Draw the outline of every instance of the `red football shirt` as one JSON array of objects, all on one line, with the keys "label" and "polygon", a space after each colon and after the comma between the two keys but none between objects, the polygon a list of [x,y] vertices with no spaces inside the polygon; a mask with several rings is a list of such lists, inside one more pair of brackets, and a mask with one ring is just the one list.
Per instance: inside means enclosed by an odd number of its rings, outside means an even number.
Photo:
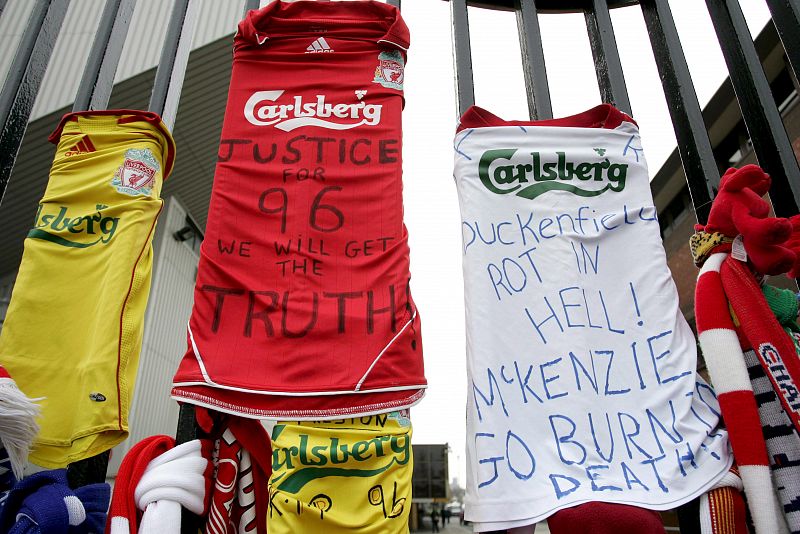
[{"label": "red football shirt", "polygon": [[174,378],[174,399],[252,417],[308,419],[375,413],[409,406],[421,399],[425,387],[419,317],[409,290],[409,252],[402,208],[402,140],[403,74],[409,40],[407,28],[395,7],[373,1],[276,3],[246,15],[235,38],[233,70],[188,333],[189,347]]}]

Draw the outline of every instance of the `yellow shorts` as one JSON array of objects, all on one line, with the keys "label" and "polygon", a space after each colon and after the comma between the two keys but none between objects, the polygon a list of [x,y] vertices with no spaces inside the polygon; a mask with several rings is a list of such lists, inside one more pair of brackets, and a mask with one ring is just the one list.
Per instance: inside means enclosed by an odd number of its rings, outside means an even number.
[{"label": "yellow shorts", "polygon": [[413,460],[411,443],[412,427],[405,411],[377,415],[318,422],[278,422],[272,431],[272,474],[270,478],[270,498],[266,528],[270,534],[295,534],[301,532],[330,534],[358,532],[362,534],[396,534],[408,532],[408,520],[411,503]]},{"label": "yellow shorts", "polygon": [[128,414],[142,341],[143,319],[149,291],[152,260],[152,240],[156,219],[163,205],[160,195],[163,180],[169,175],[174,159],[174,142],[156,114],[141,112],[90,112],[68,115],[50,140],[59,140],[47,187],[24,244],[24,252],[0,339],[0,361],[28,397],[42,397],[41,430],[30,456],[31,462],[54,469],[108,450],[128,436]]}]

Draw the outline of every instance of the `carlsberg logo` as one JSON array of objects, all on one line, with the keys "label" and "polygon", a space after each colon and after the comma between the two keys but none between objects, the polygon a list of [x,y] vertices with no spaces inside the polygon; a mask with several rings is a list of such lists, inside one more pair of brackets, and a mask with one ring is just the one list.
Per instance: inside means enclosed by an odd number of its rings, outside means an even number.
[{"label": "carlsberg logo", "polygon": [[608,190],[618,192],[624,190],[628,164],[613,164],[606,158],[598,162],[576,162],[570,159],[565,152],[555,152],[555,162],[551,156],[535,152],[529,153],[523,162],[514,164],[510,161],[518,149],[497,149],[487,151],[481,156],[478,168],[479,178],[485,187],[496,194],[506,194],[513,193],[524,198],[533,199],[549,191],[558,190],[584,197],[598,196]]},{"label": "carlsberg logo", "polygon": [[273,126],[284,131],[290,131],[303,126],[315,126],[336,130],[350,129],[363,125],[373,126],[380,123],[382,106],[361,101],[354,103],[328,103],[325,95],[316,95],[316,101],[304,102],[302,96],[294,96],[285,104],[267,104],[275,101],[283,94],[284,90],[256,91],[245,104],[244,115],[247,121],[256,126]]},{"label": "carlsberg logo", "polygon": [[43,240],[65,247],[78,248],[87,248],[99,244],[108,244],[114,236],[121,218],[107,216],[101,211],[108,206],[98,205],[96,213],[69,216],[68,208],[60,205],[57,213],[48,212],[50,208],[40,204],[38,208],[33,229],[29,231],[28,238]]}]

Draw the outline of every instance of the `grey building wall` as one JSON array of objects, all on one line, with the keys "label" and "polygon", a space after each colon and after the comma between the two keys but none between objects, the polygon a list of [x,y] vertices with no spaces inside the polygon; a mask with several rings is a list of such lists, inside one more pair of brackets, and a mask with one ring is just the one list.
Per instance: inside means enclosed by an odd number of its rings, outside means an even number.
[{"label": "grey building wall", "polygon": [[[71,0],[67,15],[58,38],[31,116],[34,120],[73,102],[105,4],[105,0]],[[135,9],[115,78],[115,83],[125,80],[156,66],[159,60],[163,41],[173,4],[173,0],[138,0]],[[226,35],[233,35],[243,14],[244,0],[194,0],[200,2],[200,12],[191,48],[196,49]],[[0,21],[0,79],[5,80],[23,31],[34,4],[33,0],[8,0]]]}]

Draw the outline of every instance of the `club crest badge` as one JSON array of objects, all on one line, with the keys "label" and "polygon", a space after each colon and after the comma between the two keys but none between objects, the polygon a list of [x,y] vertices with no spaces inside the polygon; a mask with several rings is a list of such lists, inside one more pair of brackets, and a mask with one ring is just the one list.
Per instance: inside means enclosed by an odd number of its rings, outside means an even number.
[{"label": "club crest badge", "polygon": [[152,153],[149,149],[130,149],[125,152],[123,164],[119,167],[115,173],[111,183],[120,193],[132,196],[144,195],[149,196],[152,190],[155,180],[155,176],[159,169],[159,165]]},{"label": "club crest badge", "polygon": [[404,70],[404,61],[402,55],[398,50],[381,52],[378,57],[379,63],[376,68],[373,83],[379,83],[385,87],[403,90]]}]

